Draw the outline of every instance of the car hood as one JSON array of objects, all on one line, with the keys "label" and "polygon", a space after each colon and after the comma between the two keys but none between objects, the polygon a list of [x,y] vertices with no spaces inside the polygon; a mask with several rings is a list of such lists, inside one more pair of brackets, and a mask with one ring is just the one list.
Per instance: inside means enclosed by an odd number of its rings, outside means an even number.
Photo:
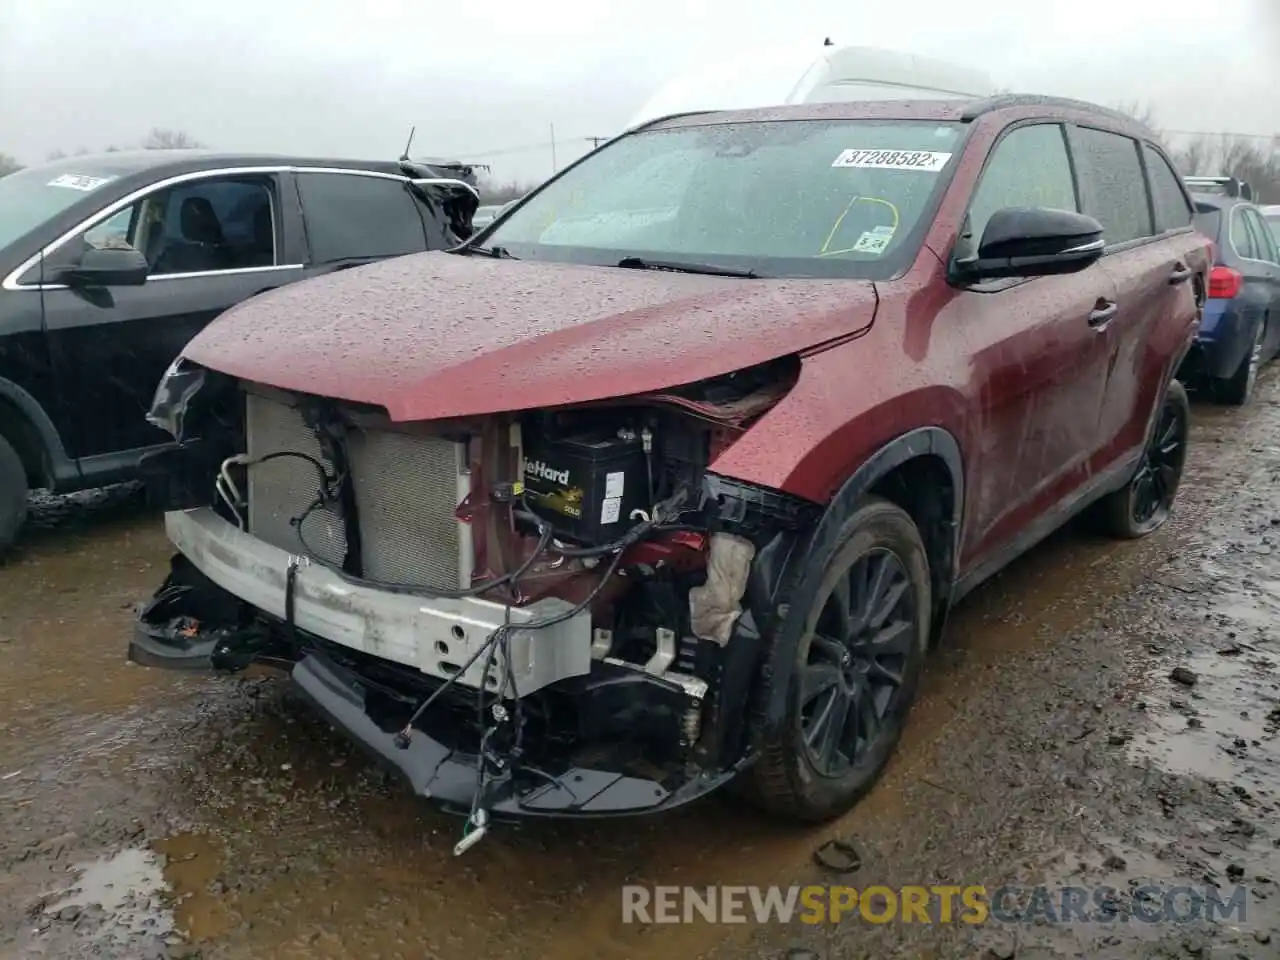
[{"label": "car hood", "polygon": [[394,259],[282,287],[230,309],[191,342],[183,355],[201,365],[243,379],[290,390],[382,406],[395,421],[431,420],[577,403],[668,389],[731,372],[862,332],[873,322],[876,293],[870,281],[745,279],[429,253]]}]

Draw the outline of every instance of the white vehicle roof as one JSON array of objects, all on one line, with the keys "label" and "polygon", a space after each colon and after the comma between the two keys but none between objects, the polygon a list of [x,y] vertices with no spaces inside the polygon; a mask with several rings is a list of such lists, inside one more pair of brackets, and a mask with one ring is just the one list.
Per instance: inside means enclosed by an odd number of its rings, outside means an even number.
[{"label": "white vehicle roof", "polygon": [[632,118],[628,128],[668,115],[701,110],[739,109],[803,103],[890,100],[895,99],[969,99],[990,96],[995,90],[987,73],[945,62],[880,48],[852,46],[822,46],[816,54],[811,45],[800,48],[779,48],[709,63],[662,86]]},{"label": "white vehicle roof", "polygon": [[1268,217],[1275,216],[1280,216],[1280,205],[1264,205],[1260,208],[1263,214]]}]

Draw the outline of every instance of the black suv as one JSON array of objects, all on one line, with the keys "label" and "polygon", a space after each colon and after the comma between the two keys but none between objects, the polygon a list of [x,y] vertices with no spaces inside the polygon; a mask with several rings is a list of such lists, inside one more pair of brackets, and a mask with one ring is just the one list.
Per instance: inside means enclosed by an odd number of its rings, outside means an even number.
[{"label": "black suv", "polygon": [[158,381],[187,342],[215,316],[240,301],[288,283],[373,260],[452,246],[470,234],[470,221],[478,202],[473,171],[467,165],[313,160],[288,157],[233,156],[197,151],[140,151],[71,158],[0,178],[0,551],[12,543],[25,517],[28,488],[68,492],[133,478],[141,455],[170,440],[145,420]]}]

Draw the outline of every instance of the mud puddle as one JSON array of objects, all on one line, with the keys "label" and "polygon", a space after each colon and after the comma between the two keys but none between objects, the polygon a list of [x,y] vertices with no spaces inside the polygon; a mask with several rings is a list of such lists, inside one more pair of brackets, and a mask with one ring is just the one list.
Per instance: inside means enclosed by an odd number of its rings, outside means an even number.
[{"label": "mud puddle", "polygon": [[[598,824],[502,826],[463,859],[450,855],[462,824],[411,798],[272,677],[202,680],[124,665],[132,604],[154,590],[169,558],[158,519],[126,501],[80,523],[52,524],[0,577],[0,676],[0,956],[108,957],[97,926],[49,920],[40,897],[81,883],[77,865],[109,862],[123,851],[148,851],[162,872],[137,882],[157,925],[120,956],[198,955],[204,960],[267,957],[614,958],[775,957],[792,947],[821,957],[998,955],[1183,956],[1184,941],[1262,957],[1280,895],[1268,894],[1273,866],[1275,743],[1266,725],[1271,629],[1280,565],[1270,553],[1273,453],[1255,453],[1252,439],[1280,427],[1278,411],[1265,403],[1239,416],[1198,410],[1190,483],[1171,529],[1138,544],[1116,544],[1073,529],[1059,534],[975,594],[954,616],[948,643],[933,660],[902,746],[881,783],[851,815],[817,830],[779,826],[720,796],[667,818]],[[620,907],[622,884],[954,883],[1111,885],[1128,894],[1149,882],[1205,884],[1204,876],[1262,891],[1243,924],[1117,927],[1030,923],[982,928],[851,922],[817,928],[623,924]],[[812,867],[813,848],[833,835],[855,842],[864,862],[850,877],[833,877]],[[1179,664],[1199,677],[1190,690],[1168,679]],[[1218,652],[1235,640],[1240,654]]]}]

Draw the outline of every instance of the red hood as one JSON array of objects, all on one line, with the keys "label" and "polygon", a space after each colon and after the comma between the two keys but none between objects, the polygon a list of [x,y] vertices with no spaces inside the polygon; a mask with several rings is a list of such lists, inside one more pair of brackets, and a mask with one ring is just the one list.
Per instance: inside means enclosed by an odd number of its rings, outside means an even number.
[{"label": "red hood", "polygon": [[237,377],[285,389],[383,406],[396,421],[428,420],[561,405],[661,390],[732,372],[866,329],[873,320],[876,293],[870,282],[811,280],[755,280],[626,269],[577,266],[430,253],[382,262],[279,288],[229,310],[191,342],[184,354],[199,364]]}]

